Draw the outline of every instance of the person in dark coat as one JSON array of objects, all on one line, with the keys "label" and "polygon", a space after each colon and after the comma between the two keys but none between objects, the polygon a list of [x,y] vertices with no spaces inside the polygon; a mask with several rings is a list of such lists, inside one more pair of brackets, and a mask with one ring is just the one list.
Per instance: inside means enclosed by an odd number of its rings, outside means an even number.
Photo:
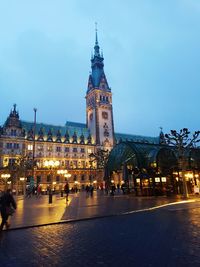
[{"label": "person in dark coat", "polygon": [[69,185],[70,184],[66,183],[64,189],[64,190],[66,194],[66,201],[68,201],[68,197],[70,189],[69,190]]},{"label": "person in dark coat", "polygon": [[12,209],[16,210],[17,206],[12,194],[11,189],[9,189],[1,196],[0,203],[0,207],[2,220],[0,228],[0,231],[2,231],[5,224],[7,229],[8,229],[10,225],[9,226],[8,219],[11,214],[10,211]]}]

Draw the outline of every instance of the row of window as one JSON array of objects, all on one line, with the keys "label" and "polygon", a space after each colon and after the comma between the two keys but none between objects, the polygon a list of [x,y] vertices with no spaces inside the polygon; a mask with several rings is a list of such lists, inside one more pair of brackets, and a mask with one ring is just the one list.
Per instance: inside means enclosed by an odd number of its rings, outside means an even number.
[{"label": "row of window", "polygon": [[[62,167],[66,167],[67,169],[82,168],[90,168],[91,166],[92,165],[85,161],[80,161],[74,160],[72,161],[66,160],[64,161],[60,161],[58,162],[58,166]],[[37,160],[37,165],[40,169],[41,168],[45,165],[44,164],[43,160]]]},{"label": "row of window", "polygon": [[19,149],[19,143],[6,143],[6,148],[9,149]]},{"label": "row of window", "polygon": [[[70,147],[65,147],[63,148],[59,146],[58,145],[55,149],[55,152],[66,152],[66,153],[70,152]],[[71,151],[71,152],[75,153],[79,152],[81,153],[85,153],[85,148],[80,148],[80,149],[79,151],[77,147],[73,147]],[[38,146],[35,148],[39,151],[44,151],[44,147],[42,146]],[[49,147],[47,147],[47,151],[49,152],[53,152],[53,147],[51,146]],[[29,144],[27,148],[28,148],[29,151],[33,150],[33,145],[31,144]],[[87,151],[89,154],[93,152],[92,151],[91,149],[87,149],[89,150]]]},{"label": "row of window", "polygon": [[109,101],[108,96],[104,96],[100,95],[100,101],[107,102]]},{"label": "row of window", "polygon": [[[93,175],[89,175],[87,178],[85,174],[82,174],[80,178],[81,178],[81,181],[84,181],[88,179],[89,180],[91,180],[92,176]],[[46,180],[47,183],[49,183],[53,182],[53,177],[51,175],[47,175]],[[45,182],[44,178],[43,180],[41,176],[37,176],[37,184],[42,183],[40,182]],[[56,175],[56,182],[60,182],[63,181],[63,177],[62,177],[58,175],[57,177]],[[76,175],[72,175],[74,176],[69,179],[72,181],[77,181],[77,175],[75,174]]]}]

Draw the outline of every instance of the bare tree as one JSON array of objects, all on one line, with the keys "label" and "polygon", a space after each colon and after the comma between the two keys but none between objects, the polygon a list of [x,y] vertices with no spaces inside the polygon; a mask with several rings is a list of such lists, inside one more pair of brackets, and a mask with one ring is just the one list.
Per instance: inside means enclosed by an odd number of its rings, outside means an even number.
[{"label": "bare tree", "polygon": [[168,134],[165,134],[165,138],[167,143],[175,147],[177,152],[179,167],[182,173],[183,187],[183,195],[184,197],[188,197],[188,193],[186,181],[184,172],[187,160],[188,151],[193,148],[195,148],[197,143],[200,141],[200,139],[198,139],[200,132],[200,131],[195,131],[192,135],[190,132],[187,128],[182,128],[179,133],[175,130],[170,130],[172,131]]},{"label": "bare tree", "polygon": [[108,159],[109,155],[109,151],[108,150],[98,149],[96,153],[92,153],[89,155],[90,159],[90,163],[92,164],[92,162],[96,162],[97,166],[98,171],[99,170],[102,170],[104,173],[104,180],[107,181],[108,179],[106,170],[106,166]]}]

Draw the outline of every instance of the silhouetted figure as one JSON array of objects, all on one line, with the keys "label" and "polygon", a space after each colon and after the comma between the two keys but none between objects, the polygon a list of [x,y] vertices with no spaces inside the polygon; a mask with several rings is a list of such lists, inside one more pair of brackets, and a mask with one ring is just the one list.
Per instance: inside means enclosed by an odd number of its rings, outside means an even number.
[{"label": "silhouetted figure", "polygon": [[111,194],[113,197],[116,189],[115,184],[112,184],[111,187]]},{"label": "silhouetted figure", "polygon": [[121,191],[122,189],[123,194],[125,194],[125,185],[124,182],[121,186]]},{"label": "silhouetted figure", "polygon": [[6,225],[7,230],[10,226],[7,220],[8,220],[9,216],[12,215],[12,214],[17,207],[16,208],[16,203],[12,195],[11,189],[8,189],[1,197],[0,202],[2,222],[1,221],[0,231],[2,231],[5,224]]},{"label": "silhouetted figure", "polygon": [[66,203],[68,201],[68,197],[70,189],[69,191],[69,185],[70,184],[66,183],[64,189],[64,190],[66,194]]},{"label": "silhouetted figure", "polygon": [[86,197],[89,197],[90,188],[89,185],[86,185]]},{"label": "silhouetted figure", "polygon": [[93,185],[91,184],[89,189],[90,193],[90,196],[93,197],[93,193],[94,189]]}]

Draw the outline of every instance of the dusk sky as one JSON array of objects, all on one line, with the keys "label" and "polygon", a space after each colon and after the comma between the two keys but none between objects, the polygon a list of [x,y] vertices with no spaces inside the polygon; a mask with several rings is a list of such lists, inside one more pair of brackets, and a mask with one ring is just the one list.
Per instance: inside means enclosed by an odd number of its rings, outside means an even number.
[{"label": "dusk sky", "polygon": [[32,121],[34,116],[33,107],[38,108],[37,121],[58,125],[64,125],[66,121],[85,122],[86,114],[86,107],[85,98],[89,73],[91,69],[90,59],[95,40],[95,22],[98,22],[98,35],[99,43],[104,55],[104,70],[113,94],[114,126],[116,132],[154,136],[159,134],[159,127],[162,126],[165,133],[172,129],[188,128],[192,131],[200,130],[199,106],[200,98],[200,0],[169,0],[165,1],[157,0],[103,0],[99,1],[83,0],[1,0],[0,5],[0,119],[0,124],[4,123],[13,104],[16,103],[21,120]]}]

